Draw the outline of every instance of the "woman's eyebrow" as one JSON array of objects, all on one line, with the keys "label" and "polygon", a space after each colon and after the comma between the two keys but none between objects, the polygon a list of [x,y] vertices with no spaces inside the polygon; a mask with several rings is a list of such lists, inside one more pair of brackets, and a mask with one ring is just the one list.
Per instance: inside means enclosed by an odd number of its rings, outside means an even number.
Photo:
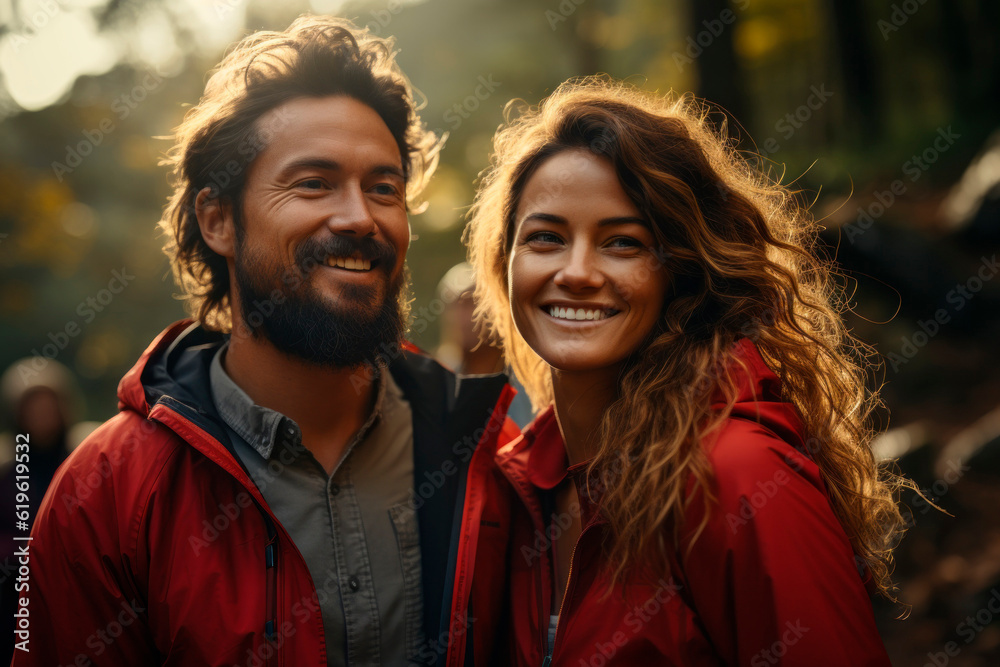
[{"label": "woman's eyebrow", "polygon": [[602,227],[606,226],[632,224],[637,224],[645,227],[649,227],[649,222],[642,218],[633,216],[617,216],[600,220],[598,226]]},{"label": "woman's eyebrow", "polygon": [[[598,220],[598,227],[632,224],[637,224],[649,228],[649,222],[642,218],[633,216],[615,216]],[[568,224],[566,218],[555,214],[542,212],[535,212],[529,214],[523,218],[522,222],[526,222],[534,220],[559,224]]]}]

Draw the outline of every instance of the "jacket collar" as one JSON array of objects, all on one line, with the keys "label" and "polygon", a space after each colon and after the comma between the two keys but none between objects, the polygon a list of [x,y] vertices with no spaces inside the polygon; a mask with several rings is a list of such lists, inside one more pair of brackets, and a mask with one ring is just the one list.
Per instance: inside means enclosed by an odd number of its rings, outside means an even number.
[{"label": "jacket collar", "polygon": [[[495,460],[530,510],[538,506],[536,489],[552,489],[568,475],[579,475],[578,486],[582,491],[584,482],[582,474],[588,462],[579,463],[569,468],[565,449],[552,406],[548,406],[525,430],[522,436],[510,442],[497,453]],[[752,340],[745,338],[738,341],[733,348],[733,361],[727,370],[735,385],[735,401],[730,416],[757,422],[766,427],[793,446],[803,449],[801,420],[794,405],[782,398],[779,378],[765,363]],[[727,403],[721,389],[712,396],[711,404],[712,410],[722,410]]]},{"label": "jacket collar", "polygon": [[528,460],[525,472],[528,479],[536,488],[550,490],[556,487],[566,479],[569,464],[566,450],[553,407],[551,405],[533,421],[525,432],[526,445],[528,449]]}]

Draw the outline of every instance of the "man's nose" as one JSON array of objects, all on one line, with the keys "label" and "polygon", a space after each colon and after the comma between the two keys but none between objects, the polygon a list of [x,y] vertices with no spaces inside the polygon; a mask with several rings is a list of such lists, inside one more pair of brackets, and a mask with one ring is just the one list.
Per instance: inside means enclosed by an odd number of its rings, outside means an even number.
[{"label": "man's nose", "polygon": [[337,198],[327,219],[327,226],[333,233],[365,237],[374,235],[376,230],[376,223],[370,209],[370,203],[359,183],[351,183],[344,186],[341,197]]}]

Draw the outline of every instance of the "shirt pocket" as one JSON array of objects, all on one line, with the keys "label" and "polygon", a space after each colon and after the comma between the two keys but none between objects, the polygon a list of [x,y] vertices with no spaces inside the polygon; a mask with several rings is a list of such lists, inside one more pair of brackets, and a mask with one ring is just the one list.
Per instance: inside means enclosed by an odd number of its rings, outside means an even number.
[{"label": "shirt pocket", "polygon": [[407,655],[412,657],[418,654],[423,643],[423,616],[421,559],[417,513],[410,503],[406,502],[389,508],[388,512],[394,528],[400,559],[404,589],[405,621],[405,628]]}]

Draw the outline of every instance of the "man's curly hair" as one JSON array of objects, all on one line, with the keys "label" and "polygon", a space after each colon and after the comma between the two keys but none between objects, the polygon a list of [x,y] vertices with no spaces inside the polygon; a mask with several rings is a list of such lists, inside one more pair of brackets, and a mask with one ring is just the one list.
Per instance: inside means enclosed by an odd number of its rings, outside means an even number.
[{"label": "man's curly hair", "polygon": [[400,150],[407,187],[407,204],[414,203],[436,167],[442,140],[425,128],[417,113],[413,88],[396,63],[393,39],[376,37],[344,19],[303,15],[282,32],[258,31],[240,41],[211,74],[200,102],[189,110],[173,135],[175,142],[162,163],[170,167],[173,192],[159,225],[168,237],[164,248],[191,315],[208,329],[228,331],[232,325],[229,299],[230,283],[226,260],[208,247],[201,234],[195,211],[196,198],[203,189],[233,208],[236,225],[240,225],[240,201],[248,169],[270,140],[268,129],[259,126],[258,120],[268,112],[297,97],[349,96],[373,108],[385,122]]}]

